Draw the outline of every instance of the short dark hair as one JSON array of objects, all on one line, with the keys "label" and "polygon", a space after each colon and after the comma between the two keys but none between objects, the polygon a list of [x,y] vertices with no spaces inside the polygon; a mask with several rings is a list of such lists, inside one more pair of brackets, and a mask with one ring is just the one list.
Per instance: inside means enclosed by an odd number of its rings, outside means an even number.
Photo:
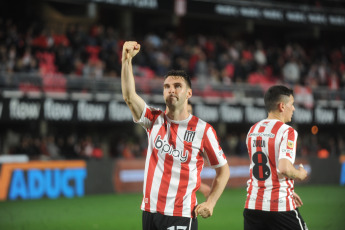
[{"label": "short dark hair", "polygon": [[286,87],[282,85],[275,85],[277,86],[273,86],[268,89],[264,96],[265,107],[268,113],[276,109],[277,104],[284,101],[284,97],[290,97],[290,95],[293,95],[293,90]]},{"label": "short dark hair", "polygon": [[171,70],[165,75],[164,79],[165,79],[170,76],[178,77],[182,77],[186,82],[190,89],[191,88],[192,88],[191,80],[189,75],[183,70]]}]

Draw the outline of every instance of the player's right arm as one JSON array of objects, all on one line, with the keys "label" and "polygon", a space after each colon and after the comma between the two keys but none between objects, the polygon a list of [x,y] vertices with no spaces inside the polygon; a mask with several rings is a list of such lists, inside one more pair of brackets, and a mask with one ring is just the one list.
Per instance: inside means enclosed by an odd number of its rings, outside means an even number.
[{"label": "player's right arm", "polygon": [[122,59],[121,82],[122,93],[124,100],[130,109],[134,119],[137,121],[139,120],[145,107],[145,103],[143,99],[136,93],[134,75],[133,77],[132,59],[140,50],[140,44],[134,41],[128,41],[123,44]]}]

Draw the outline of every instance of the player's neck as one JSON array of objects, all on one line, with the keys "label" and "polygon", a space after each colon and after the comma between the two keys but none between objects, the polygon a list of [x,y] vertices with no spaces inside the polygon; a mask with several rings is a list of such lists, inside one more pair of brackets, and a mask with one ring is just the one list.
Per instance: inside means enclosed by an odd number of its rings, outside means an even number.
[{"label": "player's neck", "polygon": [[169,118],[169,119],[177,121],[185,120],[186,119],[189,117],[189,114],[186,108],[184,108],[180,110],[178,110],[167,107],[166,110],[166,114]]},{"label": "player's neck", "polygon": [[283,115],[279,113],[271,112],[270,114],[269,112],[267,119],[274,119],[282,121],[284,123],[285,123]]}]

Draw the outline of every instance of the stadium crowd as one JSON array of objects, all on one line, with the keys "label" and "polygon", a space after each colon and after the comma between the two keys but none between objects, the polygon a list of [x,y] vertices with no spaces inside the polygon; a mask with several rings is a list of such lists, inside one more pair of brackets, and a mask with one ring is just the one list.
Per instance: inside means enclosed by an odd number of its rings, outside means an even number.
[{"label": "stadium crowd", "polygon": [[[244,40],[233,40],[224,35],[197,34],[186,37],[178,37],[172,31],[165,34],[157,34],[151,33],[140,35],[135,39],[142,43],[142,51],[134,61],[136,77],[147,79],[160,78],[170,69],[184,69],[199,83],[207,85],[230,85],[238,83],[245,83],[251,85],[260,85],[264,88],[275,83],[285,84],[295,89],[297,103],[301,102],[307,107],[313,107],[313,89],[320,87],[326,87],[329,91],[345,88],[345,47],[328,45],[324,44],[319,47],[310,47],[297,43],[269,44],[265,41],[256,40],[252,42]],[[4,86],[14,73],[31,73],[39,75],[43,80],[54,76],[63,86],[65,76],[73,76],[86,79],[119,78],[121,69],[120,55],[122,46],[125,39],[116,28],[99,24],[89,26],[72,24],[67,26],[65,31],[54,28],[48,28],[39,23],[35,23],[25,28],[12,20],[0,20],[0,85]],[[27,152],[33,160],[47,157],[52,159],[67,158],[103,158],[103,152],[90,137],[77,138],[73,135],[67,138],[50,136],[39,137],[23,134],[16,134],[20,138],[8,149],[11,154]],[[336,139],[329,137],[325,138],[307,133],[299,136],[299,148],[302,156],[316,155],[322,149],[326,148],[330,156],[345,155],[344,136],[339,135]],[[141,137],[137,137],[139,141],[116,140],[116,147],[110,147],[110,157],[141,157],[146,144],[141,144]],[[244,142],[245,133],[229,133],[221,138],[221,143],[227,155],[246,155],[246,148]],[[345,100],[345,98],[335,97],[334,100]],[[320,145],[320,140],[325,141]]]},{"label": "stadium crowd", "polygon": [[[197,81],[214,84],[230,84],[239,82],[253,84],[272,83],[281,82],[292,86],[299,85],[307,86],[312,89],[318,86],[325,86],[332,91],[345,87],[345,47],[322,44],[318,47],[309,47],[304,44],[286,42],[282,44],[267,44],[263,41],[257,40],[253,42],[242,40],[234,40],[224,35],[214,35],[200,34],[192,35],[182,38],[169,31],[162,35],[149,33],[134,38],[142,43],[142,54],[135,60],[137,76],[148,78],[162,77],[170,69],[184,69]],[[84,78],[120,77],[121,64],[119,59],[124,38],[114,27],[97,24],[90,26],[70,24],[64,31],[46,27],[36,22],[25,28],[11,20],[0,21],[0,73],[6,73],[21,72],[38,73],[43,77],[52,74],[65,76],[74,75]]]}]

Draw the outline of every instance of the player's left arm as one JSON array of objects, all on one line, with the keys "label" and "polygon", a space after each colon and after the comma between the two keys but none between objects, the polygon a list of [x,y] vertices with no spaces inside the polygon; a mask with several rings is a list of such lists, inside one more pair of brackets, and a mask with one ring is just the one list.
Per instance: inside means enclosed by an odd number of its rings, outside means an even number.
[{"label": "player's left arm", "polygon": [[278,166],[279,173],[288,178],[293,179],[303,180],[306,179],[307,175],[307,171],[305,170],[303,166],[301,166],[297,169],[295,168],[293,164],[295,160],[296,154],[297,133],[294,129],[290,128],[283,135],[283,139],[281,143],[279,155]]},{"label": "player's left arm", "polygon": [[197,206],[195,210],[195,216],[200,215],[204,218],[208,218],[208,217],[212,216],[214,208],[226,185],[228,181],[230,176],[230,172],[228,164],[226,162],[226,164],[220,167],[215,169],[216,171],[216,176],[213,181],[210,193],[206,201]]},{"label": "player's left arm", "polygon": [[299,168],[297,170],[290,161],[290,160],[284,158],[279,160],[278,165],[279,172],[284,176],[292,179],[305,180],[307,177],[307,171],[302,167],[304,166],[299,166]]}]

